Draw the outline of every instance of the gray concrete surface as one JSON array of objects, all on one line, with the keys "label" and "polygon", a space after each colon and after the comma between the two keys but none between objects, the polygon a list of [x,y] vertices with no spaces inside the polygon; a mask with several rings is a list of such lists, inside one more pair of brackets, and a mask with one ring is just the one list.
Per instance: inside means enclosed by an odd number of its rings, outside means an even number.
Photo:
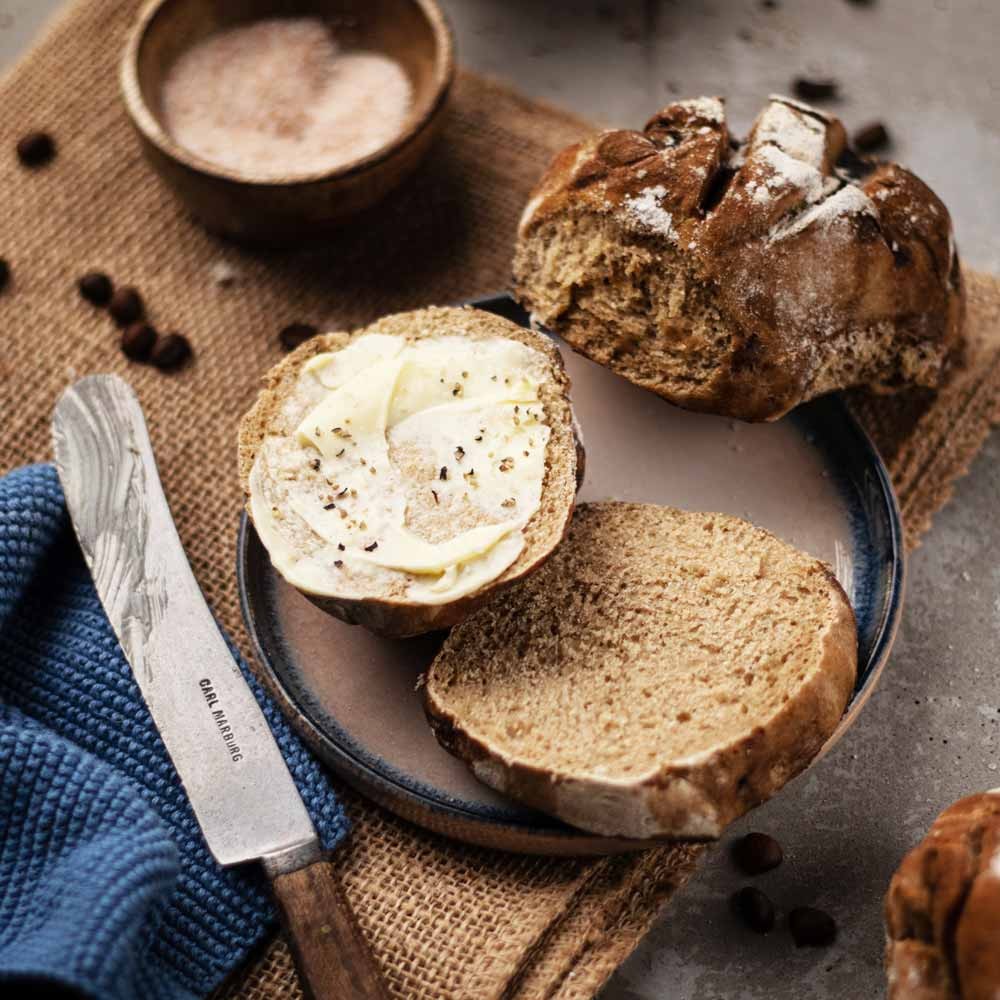
[{"label": "gray concrete surface", "polygon": [[[996,663],[1000,625],[1000,436],[994,435],[910,564],[908,599],[900,638],[879,688],[853,730],[822,763],[733,830],[762,829],[777,835],[786,847],[786,864],[758,881],[783,909],[811,902],[834,913],[842,930],[834,947],[796,952],[783,925],[765,939],[748,934],[730,917],[725,900],[742,883],[721,846],[604,991],[603,1000],[666,1000],[858,998],[883,996],[881,899],[892,870],[941,808],[967,792],[999,785],[1000,691]],[[785,90],[794,73],[833,74],[844,88],[837,110],[851,127],[881,116],[896,136],[895,154],[935,187],[951,208],[966,261],[999,271],[1000,65],[995,54],[1000,32],[1000,4],[992,0],[877,0],[867,5],[840,0],[781,0],[777,10],[764,9],[758,0],[618,0],[443,0],[456,28],[461,59],[473,68],[516,81],[523,90],[604,122],[638,126],[673,95],[725,94],[737,125],[745,127],[767,93]],[[55,4],[53,0],[0,0],[0,64],[14,58]]]}]

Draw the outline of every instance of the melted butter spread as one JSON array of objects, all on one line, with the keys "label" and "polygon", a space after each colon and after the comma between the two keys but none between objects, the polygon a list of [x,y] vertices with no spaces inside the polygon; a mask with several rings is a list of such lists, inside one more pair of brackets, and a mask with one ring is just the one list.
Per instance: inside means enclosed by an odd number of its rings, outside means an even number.
[{"label": "melted butter spread", "polygon": [[475,590],[502,574],[524,549],[523,528],[540,506],[549,433],[538,391],[546,370],[545,356],[521,343],[500,338],[476,341],[454,335],[409,343],[401,337],[372,333],[353,341],[344,350],[315,356],[304,367],[284,414],[296,430],[264,440],[250,477],[253,520],[277,570],[296,587],[320,595],[386,594],[421,603],[447,603]]}]

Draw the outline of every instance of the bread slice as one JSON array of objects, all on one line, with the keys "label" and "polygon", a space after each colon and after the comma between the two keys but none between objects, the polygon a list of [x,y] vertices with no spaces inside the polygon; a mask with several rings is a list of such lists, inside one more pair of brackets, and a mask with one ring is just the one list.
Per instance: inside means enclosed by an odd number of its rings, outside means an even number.
[{"label": "bread slice", "polygon": [[852,153],[837,118],[788,98],[772,97],[744,143],[731,138],[722,101],[706,97],[672,104],[653,117],[642,132],[623,130],[598,133],[557,155],[538,185],[521,218],[513,269],[515,295],[545,326],[589,358],[682,407],[749,420],[774,420],[807,399],[856,384],[891,392],[908,385],[937,386],[962,352],[964,299],[961,271],[947,208],[925,184],[899,165],[865,160]]},{"label": "bread slice", "polygon": [[329,333],[309,340],[264,376],[265,388],[239,428],[239,468],[248,510],[277,570],[318,606],[340,618],[390,636],[409,636],[454,625],[499,589],[525,576],[549,556],[567,531],[582,466],[562,359],[550,339],[489,313],[467,308],[432,308],[389,316],[355,333]]},{"label": "bread slice", "polygon": [[856,675],[856,626],[847,598],[825,565],[742,520],[722,514],[694,513],[650,505],[614,502],[579,505],[567,540],[539,572],[453,630],[425,677],[425,708],[441,745],[467,762],[480,781],[585,830],[605,836],[715,838],[733,820],[770,796],[808,764],[837,726],[850,697]]}]

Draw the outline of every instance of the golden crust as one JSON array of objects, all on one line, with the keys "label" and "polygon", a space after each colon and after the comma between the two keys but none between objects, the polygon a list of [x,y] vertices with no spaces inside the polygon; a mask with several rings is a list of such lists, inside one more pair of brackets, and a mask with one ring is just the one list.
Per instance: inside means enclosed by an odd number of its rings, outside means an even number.
[{"label": "golden crust", "polygon": [[886,966],[891,1000],[993,1000],[1000,990],[1000,949],[997,945],[997,933],[1000,926],[1000,790],[968,796],[944,811],[934,822],[923,841],[905,857],[893,877],[884,903],[887,938]]},{"label": "golden crust", "polygon": [[[865,383],[889,391],[907,384],[936,385],[960,354],[964,305],[962,282],[947,209],[928,187],[901,166],[862,160],[850,151],[839,120],[783,97],[771,99],[744,144],[731,141],[721,100],[704,98],[670,105],[650,120],[643,132],[605,131],[559,153],[540,181],[522,217],[514,266],[514,294],[544,323],[582,353],[682,406],[752,420],[775,419],[802,401],[834,389]],[[706,326],[720,335],[707,345]]]},{"label": "golden crust", "polygon": [[323,596],[305,593],[316,606],[348,623],[362,625],[379,634],[403,637],[451,627],[489,599],[494,593],[529,574],[549,556],[568,530],[582,467],[582,447],[575,433],[569,396],[570,383],[557,348],[547,336],[524,329],[500,317],[472,308],[435,307],[388,316],[358,331],[328,333],[309,339],[263,376],[264,388],[240,424],[238,447],[239,474],[244,494],[250,500],[249,478],[260,445],[274,425],[284,401],[293,390],[303,365],[319,353],[344,349],[351,340],[372,332],[401,335],[414,340],[454,332],[473,338],[503,337],[518,341],[544,354],[550,363],[550,380],[542,387],[543,401],[551,430],[542,495],[542,507],[525,528],[525,548],[518,558],[502,575],[477,591],[444,605],[425,605],[383,596]]}]

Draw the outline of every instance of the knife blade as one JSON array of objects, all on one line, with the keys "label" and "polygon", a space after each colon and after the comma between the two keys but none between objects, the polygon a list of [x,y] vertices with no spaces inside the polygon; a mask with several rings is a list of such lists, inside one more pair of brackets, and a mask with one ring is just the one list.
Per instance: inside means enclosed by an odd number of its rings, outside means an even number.
[{"label": "knife blade", "polygon": [[190,568],[163,492],[142,410],[130,386],[114,375],[87,376],[66,390],[55,407],[52,430],[55,461],[73,526],[100,599],[188,797],[212,855],[223,867],[259,859],[270,877],[305,983],[316,997],[385,997],[376,966],[330,865],[324,860],[316,831],[263,714],[227,646]]}]

